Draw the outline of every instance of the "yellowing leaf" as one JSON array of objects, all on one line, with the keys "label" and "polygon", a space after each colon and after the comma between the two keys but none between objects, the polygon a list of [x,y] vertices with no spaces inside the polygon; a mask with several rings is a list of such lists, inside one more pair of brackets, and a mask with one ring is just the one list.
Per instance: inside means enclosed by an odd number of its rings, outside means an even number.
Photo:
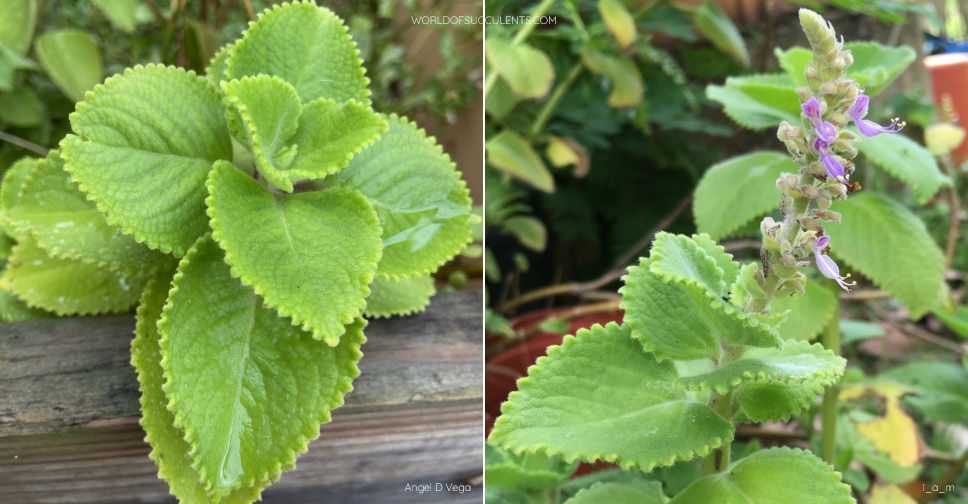
[{"label": "yellowing leaf", "polygon": [[485,147],[488,155],[489,164],[523,181],[538,189],[549,193],[554,191],[554,181],[550,173],[538,155],[527,141],[516,133],[510,130],[505,130],[488,140]]},{"label": "yellowing leaf", "polygon": [[554,69],[549,58],[542,52],[526,44],[521,43],[515,44],[507,40],[491,36],[486,42],[486,56],[492,70],[505,80],[515,94],[524,98],[540,99],[548,93],[554,79]]},{"label": "yellowing leaf", "polygon": [[896,485],[874,485],[868,500],[868,504],[917,504],[917,501],[913,499],[900,488]]},{"label": "yellowing leaf", "polygon": [[888,382],[875,381],[864,384],[853,385],[843,388],[839,397],[843,400],[858,399],[866,395],[871,394],[885,401],[885,415],[874,420],[861,423],[855,422],[858,431],[879,450],[884,452],[894,461],[903,466],[911,466],[920,460],[919,449],[921,442],[917,426],[900,406],[900,397],[910,390],[899,385]]},{"label": "yellowing leaf", "polygon": [[938,156],[947,154],[961,144],[965,137],[965,130],[962,128],[952,123],[941,123],[933,125],[925,130],[925,144],[933,155]]},{"label": "yellowing leaf", "polygon": [[608,98],[608,104],[614,108],[633,108],[638,106],[642,101],[644,93],[644,85],[638,69],[632,60],[623,56],[610,56],[585,46],[581,54],[584,65],[593,73],[604,76],[611,82],[612,90]]},{"label": "yellowing leaf", "polygon": [[634,40],[636,36],[636,29],[634,20],[625,7],[619,0],[600,0],[598,4],[598,8],[602,17],[621,49],[627,48]]},{"label": "yellowing leaf", "polygon": [[590,166],[590,162],[588,154],[584,147],[580,144],[570,139],[554,136],[552,136],[546,149],[545,153],[547,157],[555,167],[562,167],[570,165],[575,165],[573,176],[582,177],[588,173]]}]

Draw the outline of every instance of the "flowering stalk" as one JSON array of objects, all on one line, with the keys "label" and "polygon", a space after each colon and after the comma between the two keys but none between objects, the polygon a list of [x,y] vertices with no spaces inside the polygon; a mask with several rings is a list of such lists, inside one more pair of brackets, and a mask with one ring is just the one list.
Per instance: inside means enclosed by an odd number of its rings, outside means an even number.
[{"label": "flowering stalk", "polygon": [[857,283],[849,280],[850,274],[841,276],[839,268],[829,256],[830,238],[824,235],[823,221],[840,222],[840,214],[829,209],[834,199],[844,199],[860,186],[850,182],[857,150],[851,143],[860,137],[846,128],[852,120],[860,133],[868,137],[900,131],[904,123],[896,119],[885,127],[865,119],[870,101],[854,80],[846,78],[845,72],[853,61],[850,51],[843,49],[843,42],[837,38],[832,26],[818,14],[808,9],[800,9],[799,18],[812,50],[813,58],[804,71],[808,86],[796,89],[801,101],[801,123],[798,127],[782,121],[776,134],[800,167],[800,174],[783,173],[776,183],[781,194],[780,211],[782,218],[779,222],[768,216],[761,223],[763,238],[760,269],[753,276],[759,288],[749,288],[744,311],[764,314],[770,302],[776,296],[804,291],[806,276],[799,270],[815,264],[822,275],[837,282],[842,289],[848,291]]}]

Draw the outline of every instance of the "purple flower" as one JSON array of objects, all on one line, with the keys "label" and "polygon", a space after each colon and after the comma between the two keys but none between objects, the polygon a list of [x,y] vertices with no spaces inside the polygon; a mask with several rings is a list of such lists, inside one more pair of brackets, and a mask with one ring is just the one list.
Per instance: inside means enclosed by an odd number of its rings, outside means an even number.
[{"label": "purple flower", "polygon": [[822,120],[821,113],[821,107],[819,101],[815,98],[811,98],[807,102],[803,103],[801,107],[803,112],[813,124],[815,128],[816,135],[820,138],[829,143],[836,140],[838,133],[836,127],[830,123]]},{"label": "purple flower", "polygon": [[848,113],[859,129],[862,134],[868,137],[874,137],[881,133],[895,133],[901,130],[907,124],[895,117],[888,126],[882,126],[870,120],[864,119],[868,112],[869,100],[868,96],[861,94],[856,99],[853,105],[848,108]]},{"label": "purple flower", "polygon": [[847,182],[845,169],[841,163],[832,155],[828,153],[829,144],[820,138],[816,138],[813,144],[814,149],[818,154],[829,177],[843,183]]},{"label": "purple flower", "polygon": [[849,272],[846,276],[840,276],[839,268],[835,262],[827,255],[823,253],[825,248],[828,246],[830,240],[829,236],[822,236],[818,238],[813,246],[813,252],[815,256],[817,266],[820,272],[824,277],[835,280],[845,291],[849,292],[851,287],[856,285],[857,281],[847,281],[850,276]]}]

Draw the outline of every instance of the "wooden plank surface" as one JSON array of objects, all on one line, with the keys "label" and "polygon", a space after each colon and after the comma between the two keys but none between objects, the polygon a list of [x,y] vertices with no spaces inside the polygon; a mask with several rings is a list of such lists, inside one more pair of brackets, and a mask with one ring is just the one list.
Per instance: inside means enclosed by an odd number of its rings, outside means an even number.
[{"label": "wooden plank surface", "polygon": [[[333,422],[322,426],[321,435],[299,459],[296,470],[287,473],[264,493],[264,503],[311,503],[482,502],[481,485],[467,486],[466,481],[478,482],[482,469],[482,360],[481,293],[464,291],[435,295],[428,311],[417,316],[372,321],[367,329],[360,375],[344,406],[333,413]],[[137,380],[128,360],[134,322],[130,315],[0,324],[0,503],[137,502],[173,502],[163,481],[158,480],[139,426]],[[430,491],[422,493],[406,490],[407,485],[429,485]]]}]

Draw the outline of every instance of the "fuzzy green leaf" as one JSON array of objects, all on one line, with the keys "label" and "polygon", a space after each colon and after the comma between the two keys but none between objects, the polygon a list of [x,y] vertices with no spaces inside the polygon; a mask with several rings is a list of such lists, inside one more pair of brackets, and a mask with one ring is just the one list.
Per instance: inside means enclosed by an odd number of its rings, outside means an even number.
[{"label": "fuzzy green leaf", "polygon": [[941,173],[936,158],[924,147],[904,135],[880,135],[870,138],[859,135],[860,139],[854,143],[859,152],[890,174],[911,187],[914,191],[919,203],[924,204],[937,192],[940,187],[950,185],[951,181],[948,177]]},{"label": "fuzzy green leaf", "polygon": [[643,99],[645,88],[641,75],[633,60],[625,56],[612,56],[595,50],[586,45],[581,52],[582,62],[592,73],[603,76],[608,79],[611,84],[611,91],[608,97],[608,104],[614,108],[634,108],[639,106]]},{"label": "fuzzy green leaf", "polygon": [[836,295],[825,286],[810,279],[806,285],[805,293],[774,298],[770,305],[770,312],[775,313],[782,313],[789,310],[789,315],[779,327],[780,336],[786,340],[811,340],[824,329],[827,323],[834,314],[838,301]]},{"label": "fuzzy green leaf", "polygon": [[293,467],[297,455],[305,451],[309,441],[319,436],[319,424],[330,421],[330,411],[343,404],[343,396],[352,389],[352,381],[357,375],[365,321],[357,319],[349,325],[336,348],[316,340],[264,305],[262,299],[232,276],[219,248],[211,239],[204,236],[182,260],[158,325],[167,407],[183,430],[193,465],[207,494],[217,499],[237,490],[277,478],[280,472]]},{"label": "fuzzy green leaf", "polygon": [[706,0],[695,9],[693,21],[696,29],[708,39],[719,49],[732,57],[744,65],[750,65],[750,60],[746,45],[739,31],[722,9],[710,0]]},{"label": "fuzzy green leaf", "polygon": [[748,418],[756,422],[767,422],[787,420],[793,415],[809,408],[823,391],[823,386],[815,382],[794,383],[772,382],[751,382],[741,384],[734,392],[737,401]]},{"label": "fuzzy green leaf", "polygon": [[712,390],[723,394],[743,383],[761,382],[802,383],[814,383],[824,386],[833,384],[843,373],[847,361],[819,345],[801,341],[786,341],[781,348],[750,348],[742,357],[700,375],[680,377],[678,383],[691,390]]},{"label": "fuzzy green leaf", "polygon": [[794,89],[793,82],[787,74],[754,74],[743,76],[732,76],[727,78],[725,84],[727,88],[739,90],[763,104],[781,110],[794,116],[798,116],[801,112],[800,100]]},{"label": "fuzzy green leaf", "polygon": [[107,80],[82,102],[71,116],[72,127],[78,136],[68,136],[61,143],[65,167],[86,195],[94,201],[109,223],[116,225],[150,247],[180,256],[209,228],[204,210],[205,180],[215,159],[232,159],[232,146],[218,92],[203,78],[177,68],[150,65],[137,66]]},{"label": "fuzzy green leaf", "polygon": [[31,307],[39,308],[62,315],[84,315],[125,312],[135,304],[150,275],[146,273],[139,273],[127,276],[115,270],[75,260],[62,259],[49,256],[33,239],[22,237],[9,258],[7,268],[0,277],[0,288],[15,294]]},{"label": "fuzzy green leaf", "polygon": [[[856,80],[867,96],[875,96],[896,78],[915,58],[915,52],[908,46],[890,47],[873,42],[851,42],[844,44],[844,49],[851,51],[855,62],[847,69],[846,78]],[[804,74],[806,66],[812,59],[811,51],[802,47],[794,47],[784,51],[777,49],[775,53],[781,66],[791,77],[797,86],[806,86],[806,81]]]},{"label": "fuzzy green leaf", "polygon": [[56,315],[38,308],[32,308],[14,294],[0,290],[0,322],[9,322],[47,318],[51,318]]},{"label": "fuzzy green leaf", "polygon": [[777,126],[784,120],[792,124],[799,124],[799,116],[783,109],[763,103],[741,89],[714,85],[707,85],[706,90],[706,97],[723,105],[725,114],[742,126],[752,130],[761,130]]},{"label": "fuzzy green leaf", "polygon": [[670,501],[662,492],[662,483],[657,481],[631,483],[615,482],[597,483],[588,488],[582,490],[566,502],[569,504],[600,504],[604,503],[615,504],[664,504]]},{"label": "fuzzy green leaf", "polygon": [[[197,472],[192,466],[191,447],[184,439],[184,431],[175,425],[175,416],[165,408],[169,402],[162,388],[164,382],[161,349],[159,344],[160,336],[157,329],[157,322],[160,317],[167,298],[174,270],[157,276],[150,281],[142,296],[137,313],[136,336],[131,345],[131,362],[138,375],[142,416],[140,422],[146,434],[145,440],[153,447],[149,456],[158,465],[158,476],[168,482],[170,492],[182,502],[210,502]],[[221,499],[220,504],[246,504],[259,499],[262,488],[271,482],[267,478],[252,486],[240,489]]]},{"label": "fuzzy green leaf", "polygon": [[18,203],[6,213],[18,235],[30,234],[47,253],[58,258],[79,260],[90,264],[106,266],[127,273],[137,273],[165,259],[162,253],[152,250],[137,242],[129,235],[123,234],[119,228],[109,225],[93,203],[84,196],[63,168],[63,162],[55,151],[48,158],[40,160],[24,184]]},{"label": "fuzzy green leaf", "polygon": [[[650,271],[665,281],[692,284],[705,289],[718,296],[728,297],[729,288],[738,275],[738,265],[732,261],[732,257],[719,247],[706,235],[697,235],[691,238],[684,235],[677,235],[661,231],[656,236],[652,246],[650,258]],[[703,246],[699,245],[701,239]]]},{"label": "fuzzy green leaf", "polygon": [[554,180],[550,172],[538,154],[528,142],[514,131],[506,129],[489,139],[485,145],[489,164],[502,171],[540,190],[550,193],[554,192]]},{"label": "fuzzy green leaf", "polygon": [[918,392],[918,396],[905,398],[908,402],[932,420],[954,423],[964,423],[968,417],[968,370],[954,363],[940,362],[916,362],[892,369],[879,376],[915,388]]},{"label": "fuzzy green leaf", "polygon": [[390,279],[377,276],[369,286],[370,294],[366,300],[365,316],[378,318],[399,315],[409,315],[424,311],[429,304],[431,296],[435,293],[434,279],[430,276],[420,276],[402,279]]},{"label": "fuzzy green leaf", "polygon": [[[934,306],[946,290],[943,272],[943,254],[926,230],[922,221],[905,207],[881,194],[865,192],[851,197],[833,208],[843,214],[842,224],[830,223],[825,226],[826,233],[831,237],[830,243],[833,254],[842,259],[850,266],[862,272],[904,304],[911,312],[911,318],[917,319]],[[841,264],[841,272],[845,274],[845,268]]]},{"label": "fuzzy green leaf", "polygon": [[226,76],[228,59],[235,47],[235,42],[221,47],[212,58],[205,70],[205,76],[208,81],[216,87],[220,88],[220,82],[226,80]]},{"label": "fuzzy green leaf", "polygon": [[758,451],[737,461],[724,472],[706,476],[696,481],[673,499],[670,504],[720,503],[767,504],[783,503],[814,504],[855,504],[850,492],[850,487],[841,482],[840,474],[836,472],[824,461],[807,451],[784,447]]},{"label": "fuzzy green leaf", "polygon": [[530,368],[528,377],[518,380],[518,388],[504,404],[490,436],[492,442],[514,452],[541,450],[551,455],[561,455],[568,462],[576,460],[614,462],[626,469],[637,468],[643,471],[704,455],[732,440],[733,426],[706,405],[689,399],[675,386],[676,372],[671,362],[660,363],[631,336],[629,329],[612,323],[604,327],[596,326],[565,338],[560,346],[550,347],[547,355]]},{"label": "fuzzy green leaf", "polygon": [[781,173],[796,173],[799,167],[786,155],[778,152],[760,151],[728,159],[709,168],[703,176],[696,189],[693,205],[693,209],[698,230],[718,240],[732,235],[753,219],[763,215],[778,207],[779,199],[775,191],[775,184]]},{"label": "fuzzy green leaf", "polygon": [[0,18],[0,45],[5,45],[22,55],[28,52],[35,28],[37,13],[37,0],[7,0],[0,4],[3,9],[3,14]]},{"label": "fuzzy green leaf", "polygon": [[226,78],[232,79],[263,74],[279,77],[294,87],[304,104],[320,98],[328,98],[341,103],[352,99],[369,106],[370,102],[369,80],[366,76],[358,50],[341,19],[326,8],[318,7],[309,1],[277,5],[261,13],[255,23],[251,25],[228,59]]},{"label": "fuzzy green leaf", "polygon": [[35,45],[37,56],[42,66],[61,91],[73,101],[79,101],[85,98],[85,94],[103,79],[103,65],[99,50],[92,36],[84,31],[69,29],[45,32],[37,41]]},{"label": "fuzzy green leaf", "polygon": [[559,457],[546,455],[542,452],[516,454],[508,452],[497,447],[490,443],[485,443],[485,476],[488,486],[495,486],[507,489],[514,489],[529,493],[547,491],[557,488],[571,477],[577,467],[578,463],[566,463]]},{"label": "fuzzy green leaf", "polygon": [[541,51],[525,43],[515,43],[499,37],[488,37],[486,42],[485,55],[491,71],[496,72],[507,84],[515,95],[523,98],[536,99],[541,99],[547,94],[554,80],[554,69],[549,58]]},{"label": "fuzzy green leaf", "polygon": [[226,261],[232,268],[232,273],[264,298],[267,304],[314,336],[336,346],[345,327],[361,314],[380,258],[380,225],[376,212],[358,192],[347,188],[336,188],[324,191],[292,194],[273,194],[225,160],[215,164],[207,184],[211,195],[207,200],[214,238],[226,252]]},{"label": "fuzzy green leaf", "polygon": [[431,137],[404,118],[391,115],[385,117],[390,128],[374,142],[352,158],[348,166],[329,178],[337,185],[355,189],[366,197],[379,215],[382,226],[383,255],[377,271],[382,277],[402,278],[429,274],[461,251],[471,239],[469,223],[471,204],[467,189],[453,163]]},{"label": "fuzzy green leaf", "polygon": [[805,74],[805,70],[808,63],[813,59],[812,52],[808,49],[799,46],[795,46],[785,51],[777,47],[774,50],[774,54],[778,61],[780,66],[792,80],[794,87],[803,87],[808,85]]},{"label": "fuzzy green leaf", "polygon": [[16,236],[16,231],[9,220],[6,216],[9,211],[18,203],[23,186],[30,174],[41,160],[36,158],[25,157],[20,159],[8,168],[0,184],[0,218],[0,223],[10,236]]}]

